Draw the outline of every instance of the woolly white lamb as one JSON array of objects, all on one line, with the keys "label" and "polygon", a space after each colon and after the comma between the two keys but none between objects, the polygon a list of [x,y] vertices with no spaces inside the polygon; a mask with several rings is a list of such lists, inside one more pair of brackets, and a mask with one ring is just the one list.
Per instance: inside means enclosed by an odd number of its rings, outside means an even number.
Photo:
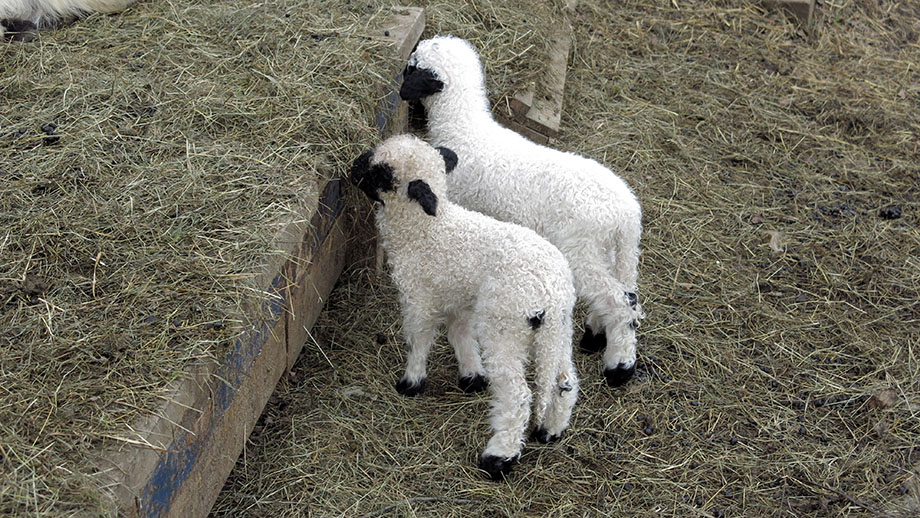
[{"label": "woolly white lamb", "polygon": [[377,203],[376,222],[394,282],[399,289],[405,339],[409,347],[407,367],[396,388],[402,395],[413,396],[425,389],[427,357],[439,326],[446,321],[449,341],[456,351],[463,390],[482,390],[487,382],[492,392],[491,426],[494,432],[482,454],[480,465],[494,480],[505,476],[519,457],[530,417],[531,395],[525,368],[532,355],[535,367],[534,437],[544,443],[557,438],[568,426],[579,384],[572,361],[572,312],[575,294],[571,272],[561,252],[530,229],[499,221],[465,209],[447,200],[446,170],[456,164],[456,155],[448,149],[434,148],[410,134],[388,138],[374,150],[365,152],[355,161],[349,178]]},{"label": "woolly white lamb", "polygon": [[636,196],[622,179],[596,161],[536,144],[495,122],[491,115],[485,89],[483,69],[476,51],[470,43],[457,37],[442,36],[421,41],[409,60],[400,94],[404,100],[420,100],[426,111],[429,141],[436,146],[447,146],[460,156],[459,163],[448,179],[448,195],[458,204],[501,220],[529,227],[558,247],[568,261],[574,275],[576,292],[590,304],[581,347],[592,352],[604,348],[605,378],[610,386],[620,386],[633,376],[636,359],[636,327],[643,314],[636,295],[641,227],[641,208]]},{"label": "woolly white lamb", "polygon": [[136,0],[0,0],[0,37],[4,36],[6,31],[17,33],[31,31],[94,12],[105,13],[112,13],[122,11]]}]

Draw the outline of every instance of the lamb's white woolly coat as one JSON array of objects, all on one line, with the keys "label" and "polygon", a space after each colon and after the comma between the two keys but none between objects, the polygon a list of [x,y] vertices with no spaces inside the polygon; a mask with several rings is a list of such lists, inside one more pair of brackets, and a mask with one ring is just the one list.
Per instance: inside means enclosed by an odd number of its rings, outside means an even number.
[{"label": "lamb's white woolly coat", "polygon": [[[387,139],[373,151],[368,166],[382,166],[392,172],[393,185],[376,191],[380,201],[375,219],[392,277],[399,290],[404,320],[404,336],[410,348],[406,371],[401,384],[415,386],[425,383],[427,354],[440,324],[448,323],[448,338],[459,359],[461,377],[485,374],[494,397],[491,420],[494,433],[483,454],[484,463],[491,457],[504,461],[503,474],[520,453],[530,416],[531,392],[527,384],[526,365],[534,359],[536,394],[533,417],[538,430],[546,431],[546,437],[558,436],[568,426],[579,383],[572,363],[572,312],[575,296],[571,272],[561,252],[530,229],[492,219],[448,201],[444,160],[435,149],[413,136],[403,135]],[[410,193],[419,181],[426,184],[437,201],[431,216]],[[353,169],[352,181],[374,183],[374,179],[361,178]]]},{"label": "lamb's white woolly coat", "polygon": [[[38,27],[48,26],[83,15],[96,12],[103,13],[111,13],[120,11],[132,4],[136,0],[0,0],[0,19],[30,21]],[[5,34],[4,26],[0,23],[0,38]]]},{"label": "lamb's white woolly coat", "polygon": [[498,124],[491,115],[485,89],[482,67],[476,50],[465,40],[447,35],[421,41],[408,62],[405,90],[414,72],[428,71],[427,88],[434,82],[438,91],[421,95],[428,122],[428,139],[432,145],[448,147],[456,152],[460,162],[448,178],[448,194],[456,203],[498,219],[529,227],[558,247],[569,261],[578,294],[589,302],[588,334],[606,335],[605,370],[612,385],[624,382],[633,372],[636,355],[635,327],[643,312],[636,302],[641,221],[641,208],[637,198],[624,181],[595,160],[541,146]]}]

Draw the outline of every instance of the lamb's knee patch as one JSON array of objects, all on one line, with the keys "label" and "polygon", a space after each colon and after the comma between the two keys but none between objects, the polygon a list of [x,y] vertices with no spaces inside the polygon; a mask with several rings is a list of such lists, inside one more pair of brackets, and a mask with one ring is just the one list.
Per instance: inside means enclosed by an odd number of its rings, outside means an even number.
[{"label": "lamb's knee patch", "polygon": [[544,322],[546,313],[545,310],[542,310],[537,313],[529,318],[528,321],[533,329],[535,330],[541,327]]},{"label": "lamb's knee patch", "polygon": [[517,455],[511,458],[491,455],[482,455],[480,462],[480,469],[486,472],[491,480],[498,481],[505,479],[510,473],[513,465],[520,458]]}]

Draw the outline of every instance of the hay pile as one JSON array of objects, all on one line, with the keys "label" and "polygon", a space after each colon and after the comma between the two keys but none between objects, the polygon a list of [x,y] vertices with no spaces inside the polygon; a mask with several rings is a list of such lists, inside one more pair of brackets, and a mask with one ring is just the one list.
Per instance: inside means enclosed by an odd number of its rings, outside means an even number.
[{"label": "hay pile", "polygon": [[636,0],[625,2],[579,1],[573,59],[567,83],[561,147],[599,158],[621,172],[636,190],[646,210],[640,292],[649,315],[640,330],[640,370],[623,391],[605,387],[597,356],[577,355],[584,388],[570,431],[558,445],[529,445],[510,483],[487,483],[473,466],[487,436],[487,398],[459,393],[452,353],[443,343],[433,351],[428,393],[417,399],[400,398],[392,387],[403,369],[403,348],[393,286],[360,270],[346,273],[293,374],[276,394],[213,512],[215,516],[635,516],[915,516],[920,510],[920,363],[916,330],[920,316],[920,233],[917,229],[920,129],[919,10],[904,2],[823,2],[815,26],[801,28],[781,14],[734,0],[721,2]]},{"label": "hay pile", "polygon": [[92,477],[93,459],[116,441],[126,440],[131,424],[162,402],[167,386],[193,362],[216,361],[241,330],[240,306],[263,297],[251,280],[276,253],[271,242],[278,228],[305,204],[312,204],[321,178],[343,170],[358,152],[374,143],[377,104],[398,65],[378,29],[393,9],[375,2],[347,3],[316,0],[281,0],[264,5],[232,0],[221,2],[141,2],[118,16],[92,16],[26,44],[0,44],[0,516],[58,516],[112,512]]}]

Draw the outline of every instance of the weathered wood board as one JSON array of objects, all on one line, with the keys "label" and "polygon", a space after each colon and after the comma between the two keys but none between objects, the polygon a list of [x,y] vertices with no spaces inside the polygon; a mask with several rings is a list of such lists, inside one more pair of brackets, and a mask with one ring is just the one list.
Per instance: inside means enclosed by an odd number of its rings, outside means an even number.
[{"label": "weathered wood board", "polygon": [[[335,176],[322,184],[316,197],[277,234],[274,247],[282,252],[273,264],[268,264],[255,284],[269,296],[259,307],[244,308],[242,317],[247,326],[230,351],[217,362],[192,366],[171,386],[170,395],[155,414],[134,425],[125,443],[98,462],[99,469],[125,517],[206,517],[243,448],[245,442],[282,374],[291,368],[308,338],[311,329],[346,262],[346,251],[353,226],[344,215],[343,179]],[[405,62],[424,28],[424,10],[417,8],[401,9],[381,32],[388,32],[398,56]],[[378,110],[377,123],[382,133],[405,131],[406,111],[396,92],[389,92]],[[401,81],[401,69],[392,82],[397,88]]]},{"label": "weathered wood board", "polygon": [[[559,136],[568,58],[573,40],[573,29],[568,23],[561,23],[549,37],[552,42],[549,61],[544,74],[539,81],[539,88],[532,87],[514,96],[510,101],[511,117],[500,116],[498,121],[539,144],[547,144],[550,138]],[[567,0],[564,9],[570,13],[574,11],[578,0]]]}]

